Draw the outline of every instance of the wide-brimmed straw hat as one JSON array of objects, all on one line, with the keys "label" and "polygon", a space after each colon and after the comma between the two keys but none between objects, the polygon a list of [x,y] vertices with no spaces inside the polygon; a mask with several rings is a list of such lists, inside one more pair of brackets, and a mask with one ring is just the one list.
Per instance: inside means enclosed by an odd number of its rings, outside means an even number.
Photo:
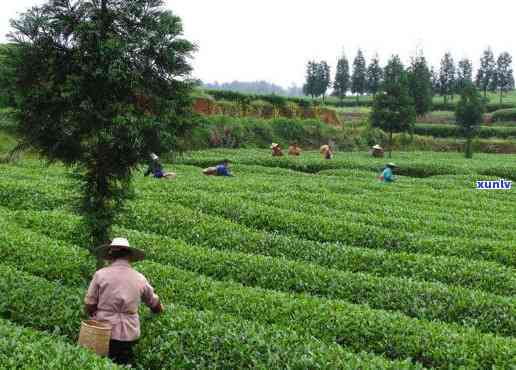
[{"label": "wide-brimmed straw hat", "polygon": [[153,161],[154,159],[154,161],[159,159],[159,158],[155,153],[151,153],[150,156]]},{"label": "wide-brimmed straw hat", "polygon": [[393,168],[397,168],[399,167],[395,164],[391,162],[386,165],[389,167]]},{"label": "wide-brimmed straw hat", "polygon": [[272,143],[271,145],[271,149],[272,149],[279,146],[279,144],[277,143]]},{"label": "wide-brimmed straw hat", "polygon": [[378,145],[375,145],[371,148],[378,150],[382,150],[382,147],[381,146],[377,144]]},{"label": "wide-brimmed straw hat", "polygon": [[113,252],[125,250],[129,251],[129,259],[131,262],[140,261],[145,259],[144,252],[136,248],[131,247],[127,239],[125,238],[117,237],[112,240],[111,243],[100,246],[94,250],[97,257],[108,260],[112,260],[114,258],[110,255]]}]

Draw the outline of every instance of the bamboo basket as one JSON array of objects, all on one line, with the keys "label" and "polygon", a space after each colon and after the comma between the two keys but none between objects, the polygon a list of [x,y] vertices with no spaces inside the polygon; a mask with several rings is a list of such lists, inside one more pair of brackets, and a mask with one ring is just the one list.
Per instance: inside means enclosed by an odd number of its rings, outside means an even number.
[{"label": "bamboo basket", "polygon": [[82,321],[79,338],[78,342],[80,346],[93,350],[98,356],[107,356],[109,353],[109,347],[111,336],[111,325],[107,322],[92,320],[88,320]]}]

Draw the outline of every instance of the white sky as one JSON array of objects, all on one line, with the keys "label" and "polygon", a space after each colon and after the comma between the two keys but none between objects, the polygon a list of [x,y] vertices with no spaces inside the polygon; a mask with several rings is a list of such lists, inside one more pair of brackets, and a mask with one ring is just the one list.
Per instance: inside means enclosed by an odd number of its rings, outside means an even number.
[{"label": "white sky", "polygon": [[[486,46],[491,45],[496,55],[502,51],[509,51],[516,59],[515,24],[516,4],[514,0],[389,0],[350,1],[342,0],[217,0],[167,0],[167,6],[183,19],[186,37],[198,44],[199,49],[194,62],[194,75],[206,82],[217,81],[221,82],[265,80],[285,86],[303,83],[306,63],[309,59],[326,60],[331,64],[333,74],[337,58],[344,50],[351,62],[358,47],[363,48],[367,61],[377,51],[384,65],[391,53],[398,53],[406,63],[420,44],[429,61],[437,67],[444,52],[451,51],[456,62],[463,57],[471,58],[476,69],[478,60]],[[5,40],[4,36],[9,30],[8,20],[32,5],[39,4],[44,0],[0,0],[0,42]]]}]

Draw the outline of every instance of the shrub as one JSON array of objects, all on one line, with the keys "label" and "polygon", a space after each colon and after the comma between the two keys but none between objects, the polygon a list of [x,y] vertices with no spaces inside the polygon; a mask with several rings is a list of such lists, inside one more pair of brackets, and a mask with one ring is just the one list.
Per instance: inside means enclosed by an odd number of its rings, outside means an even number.
[{"label": "shrub", "polygon": [[516,108],[513,108],[509,109],[503,109],[494,111],[492,115],[492,118],[494,122],[516,121]]},{"label": "shrub", "polygon": [[[485,291],[500,295],[512,296],[516,294],[516,279],[511,270],[491,262],[470,260],[451,257],[436,257],[428,255],[386,252],[385,250],[374,250],[361,248],[345,247],[339,244],[323,244],[275,234],[259,232],[214,216],[207,215],[179,206],[174,206],[174,216],[169,219],[170,223],[169,230],[170,235],[196,245],[217,250],[285,258],[289,260],[304,262],[338,270],[369,273],[381,276],[396,276],[418,280],[431,281]],[[12,220],[19,225],[70,243],[84,244],[84,229],[79,218],[68,213],[56,211],[49,212],[19,211],[14,212],[4,211],[0,209],[0,214]],[[139,236],[138,229],[147,232],[154,229],[146,223],[139,221],[132,224],[133,229],[123,228],[116,228],[117,232]],[[214,239],[215,234],[225,234],[226,238]],[[20,245],[24,243],[18,239],[13,243]],[[169,239],[163,236],[165,244]],[[274,248],[267,247],[274,244]]]},{"label": "shrub", "polygon": [[108,369],[122,369],[106,359],[99,357],[88,350],[79,347],[65,342],[60,337],[18,326],[5,320],[0,320],[0,364],[3,369],[38,369],[42,370],[69,369],[99,370]]},{"label": "shrub", "polygon": [[[277,326],[265,326],[228,315],[206,311],[197,311],[170,304],[166,313],[157,317],[147,314],[142,317],[142,336],[136,348],[138,364],[144,368],[152,369],[175,368],[184,368],[205,369],[208,364],[230,369],[243,368],[322,368],[326,369],[345,368],[351,363],[358,368],[416,369],[421,367],[405,361],[388,361],[380,357],[368,354],[355,354],[345,351],[335,344],[326,344]],[[0,315],[18,323],[42,330],[54,331],[66,336],[72,341],[76,341],[85,290],[68,287],[26,274],[11,267],[0,265],[0,288],[3,293],[3,299],[0,303]],[[42,310],[42,307],[52,307],[52,310]],[[32,299],[26,299],[28,293]]]},{"label": "shrub", "polygon": [[[340,299],[357,304],[366,304],[373,308],[380,309],[397,310],[409,316],[424,319],[459,323],[473,326],[482,331],[508,335],[516,330],[516,304],[511,304],[509,299],[484,293],[472,292],[464,289],[443,287],[437,284],[414,282],[396,278],[382,278],[360,273],[350,273],[325,269],[321,267],[276,259],[223,252],[210,252],[209,250],[193,248],[178,241],[128,230],[122,230],[123,234],[130,238],[132,242],[144,248],[147,256],[152,260],[212,277],[220,280],[237,281],[247,285],[290,292],[307,293],[334,299]],[[56,280],[65,275],[68,284],[80,285],[87,277],[92,275],[92,263],[75,249],[9,224],[0,224],[10,235],[0,238],[0,242],[6,246],[0,255],[4,263],[18,263],[22,269]],[[415,306],[413,297],[421,297]],[[85,272],[74,277],[74,271]]]}]

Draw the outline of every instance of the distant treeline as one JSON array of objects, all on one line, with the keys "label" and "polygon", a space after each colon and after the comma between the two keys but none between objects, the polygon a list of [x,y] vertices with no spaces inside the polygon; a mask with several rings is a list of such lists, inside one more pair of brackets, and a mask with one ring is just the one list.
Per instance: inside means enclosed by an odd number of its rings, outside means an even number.
[{"label": "distant treeline", "polygon": [[265,81],[254,81],[250,82],[236,81],[219,84],[218,82],[210,83],[202,83],[202,87],[208,89],[230,91],[245,93],[249,94],[270,95],[272,94],[295,97],[299,97],[304,95],[301,87],[294,85],[288,88],[284,88],[281,86]]},{"label": "distant treeline", "polygon": [[[487,48],[481,57],[479,69],[474,73],[471,59],[463,58],[456,63],[450,52],[445,53],[438,68],[429,65],[423,55],[422,50],[418,50],[417,55],[412,58],[408,66],[403,65],[399,56],[393,55],[389,62],[395,61],[399,68],[416,75],[415,85],[428,85],[431,89],[431,94],[443,96],[445,104],[463,89],[467,84],[473,84],[487,96],[487,92],[497,92],[500,96],[500,105],[504,94],[514,89],[515,85],[512,63],[512,56],[507,52],[502,52],[496,58],[491,48]],[[381,90],[387,71],[381,65],[379,57],[376,53],[368,65],[360,48],[351,65],[345,55],[339,58],[336,71],[332,80],[330,67],[326,61],[309,61],[306,68],[306,79],[303,88],[304,94],[313,97],[323,97],[331,90],[331,94],[343,99],[350,93],[354,94],[357,98],[362,95],[374,95]]]}]

